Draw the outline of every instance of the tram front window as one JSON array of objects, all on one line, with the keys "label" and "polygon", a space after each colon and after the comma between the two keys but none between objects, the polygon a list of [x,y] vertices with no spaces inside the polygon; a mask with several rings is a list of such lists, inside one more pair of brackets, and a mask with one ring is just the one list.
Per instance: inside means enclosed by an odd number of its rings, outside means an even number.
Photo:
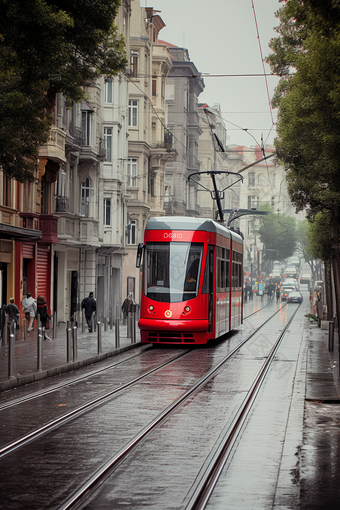
[{"label": "tram front window", "polygon": [[145,291],[145,295],[151,299],[163,302],[180,302],[195,298],[198,292],[200,271],[202,260],[203,248],[203,244],[191,243],[170,242],[168,243],[146,243]]}]

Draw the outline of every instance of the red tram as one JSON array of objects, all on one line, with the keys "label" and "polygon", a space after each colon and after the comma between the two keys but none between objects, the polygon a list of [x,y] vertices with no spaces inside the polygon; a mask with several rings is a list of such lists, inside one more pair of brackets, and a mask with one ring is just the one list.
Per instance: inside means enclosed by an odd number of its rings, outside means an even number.
[{"label": "red tram", "polygon": [[137,267],[142,267],[141,298],[139,327],[141,331],[141,343],[184,344],[204,344],[223,335],[241,324],[243,320],[243,240],[239,235],[212,220],[189,217],[156,217],[149,220],[145,228],[144,242],[138,246]]}]

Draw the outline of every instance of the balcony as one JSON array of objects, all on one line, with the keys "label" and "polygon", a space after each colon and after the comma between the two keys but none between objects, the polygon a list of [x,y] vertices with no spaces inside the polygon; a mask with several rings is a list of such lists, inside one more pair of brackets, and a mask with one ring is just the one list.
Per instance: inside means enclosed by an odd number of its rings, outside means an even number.
[{"label": "balcony", "polygon": [[42,233],[42,239],[38,242],[45,243],[60,243],[57,235],[58,231],[57,229],[58,223],[58,216],[54,215],[42,214],[39,217],[39,226]]},{"label": "balcony", "polygon": [[57,213],[66,212],[70,212],[70,201],[69,197],[63,196],[56,196],[55,199],[55,210]]},{"label": "balcony", "polygon": [[66,162],[65,151],[65,145],[66,133],[61,129],[55,126],[52,126],[49,133],[49,138],[46,144],[40,147],[39,152],[39,158],[46,158],[53,161],[57,163]]}]

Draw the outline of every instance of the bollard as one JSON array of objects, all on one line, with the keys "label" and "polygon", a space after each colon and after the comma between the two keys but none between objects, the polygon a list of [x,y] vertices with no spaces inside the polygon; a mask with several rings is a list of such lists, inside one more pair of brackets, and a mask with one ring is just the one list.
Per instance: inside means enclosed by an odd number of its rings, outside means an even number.
[{"label": "bollard", "polygon": [[41,371],[43,367],[43,341],[42,328],[40,325],[40,321],[39,319],[39,324],[37,336],[37,367],[38,371]]},{"label": "bollard", "polygon": [[75,326],[73,326],[73,360],[74,362],[77,361],[77,327]]},{"label": "bollard", "polygon": [[53,314],[53,339],[56,339],[57,335],[57,314],[55,311]]},{"label": "bollard", "polygon": [[22,328],[23,326],[24,335],[23,335],[24,337],[24,341],[26,341],[27,329],[27,321],[25,317],[23,320],[23,324]]},{"label": "bollard", "polygon": [[329,352],[333,352],[334,350],[334,321],[330,321],[329,324]]},{"label": "bollard", "polygon": [[128,312],[127,317],[127,338],[131,338],[131,312]]},{"label": "bollard", "polygon": [[119,318],[118,318],[114,321],[115,329],[115,348],[119,348],[120,346],[120,341],[119,322]]},{"label": "bollard", "polygon": [[109,325],[111,331],[113,328],[112,312],[111,308],[110,310],[109,313]]},{"label": "bollard", "polygon": [[98,350],[97,348],[98,354],[100,354],[102,353],[102,348],[101,327],[101,323],[99,320],[97,324],[98,328],[97,336],[97,340]]},{"label": "bollard", "polygon": [[[9,339],[8,360],[8,377],[13,378],[14,376],[14,364],[15,344],[15,321],[13,320],[11,321]],[[7,330],[7,326],[6,324],[6,328]]]},{"label": "bollard", "polygon": [[136,314],[137,313],[133,312],[131,314],[131,333],[132,331],[131,338],[131,343],[136,343]]},{"label": "bollard", "polygon": [[71,330],[69,321],[67,321],[67,328],[66,332],[67,338],[67,362],[69,362],[71,361],[72,341],[72,330]]},{"label": "bollard", "polygon": [[3,326],[3,332],[2,345],[7,345],[8,341],[8,332],[7,317],[5,317],[5,322]]},{"label": "bollard", "polygon": [[82,322],[81,320],[82,333],[84,333],[84,327],[85,315],[85,311],[86,310],[82,309]]}]

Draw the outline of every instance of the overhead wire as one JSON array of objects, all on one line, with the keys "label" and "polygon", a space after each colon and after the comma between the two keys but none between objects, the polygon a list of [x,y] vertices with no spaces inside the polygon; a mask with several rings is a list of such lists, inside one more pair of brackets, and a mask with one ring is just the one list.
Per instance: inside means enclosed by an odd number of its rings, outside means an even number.
[{"label": "overhead wire", "polygon": [[265,64],[263,56],[262,47],[261,43],[259,30],[256,13],[255,9],[254,0],[251,0],[252,7],[253,11],[256,30],[259,47],[260,54],[261,58],[261,62],[263,70],[263,74],[265,79],[265,83],[268,102],[269,109],[272,123],[272,126],[276,125],[275,124],[273,117],[273,115],[270,96],[266,70],[265,69]]}]

